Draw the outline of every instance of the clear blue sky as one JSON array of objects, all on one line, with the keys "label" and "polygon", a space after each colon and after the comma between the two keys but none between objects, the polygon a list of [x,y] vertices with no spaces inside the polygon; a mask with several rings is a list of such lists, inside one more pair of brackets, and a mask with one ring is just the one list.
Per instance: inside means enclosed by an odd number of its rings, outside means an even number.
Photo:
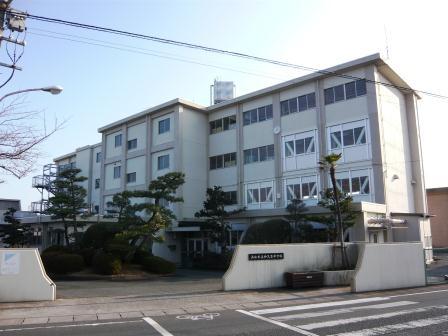
[{"label": "clear blue sky", "polygon": [[[448,11],[448,5],[441,1],[234,1],[63,0],[14,0],[12,7],[32,14],[102,26],[231,50],[318,68],[322,68],[377,52],[385,53],[387,32],[390,61],[397,71],[416,88],[448,95],[448,89],[445,84],[448,73],[445,63],[448,58],[448,49],[445,42],[448,23],[445,16]],[[0,90],[1,95],[19,89],[57,84],[64,87],[64,92],[57,97],[42,93],[32,93],[27,96],[29,109],[44,111],[48,125],[57,120],[67,120],[66,126],[41,146],[43,154],[36,166],[36,171],[20,181],[6,176],[6,182],[0,185],[0,198],[21,198],[23,210],[27,209],[31,201],[39,199],[39,193],[31,189],[31,176],[39,174],[42,165],[79,147],[101,141],[97,129],[106,124],[168,100],[179,97],[204,105],[209,104],[209,87],[215,78],[235,81],[238,96],[304,74],[296,70],[150,42],[36,21],[28,19],[25,53],[19,65],[23,68],[8,85]],[[441,167],[447,164],[446,156],[440,152],[442,135],[446,133],[448,101],[425,97],[420,106],[424,159],[427,187],[448,186],[448,178]],[[66,39],[86,41],[90,44],[54,38],[42,35],[58,36]],[[6,61],[3,45],[0,49],[0,61]],[[109,48],[91,44],[106,44],[115,48]],[[134,52],[119,50],[115,47],[134,50]]]}]

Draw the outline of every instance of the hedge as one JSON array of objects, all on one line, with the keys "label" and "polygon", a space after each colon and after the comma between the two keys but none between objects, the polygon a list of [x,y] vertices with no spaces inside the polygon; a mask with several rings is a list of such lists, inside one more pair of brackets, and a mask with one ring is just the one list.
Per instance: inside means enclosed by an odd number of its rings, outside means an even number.
[{"label": "hedge", "polygon": [[143,258],[142,263],[141,261],[142,268],[146,271],[153,273],[160,274],[167,274],[174,273],[176,269],[176,268],[175,264],[160,257],[154,256],[149,256],[151,257],[147,257]]},{"label": "hedge", "polygon": [[120,259],[116,257],[101,250],[100,250],[95,253],[92,262],[92,266],[95,273],[106,275],[112,275],[121,273],[122,269],[122,264]]},{"label": "hedge", "polygon": [[289,222],[279,219],[274,219],[263,222],[251,225],[247,230],[242,240],[242,244],[280,244],[287,243],[291,242],[291,235],[292,231]]},{"label": "hedge", "polygon": [[42,255],[42,260],[45,268],[48,273],[59,274],[65,274],[77,272],[81,271],[85,268],[85,264],[82,256],[76,254],[72,254],[53,252],[48,252]]},{"label": "hedge", "polygon": [[104,248],[108,242],[112,240],[116,234],[122,231],[122,226],[117,223],[98,223],[90,226],[83,235],[81,245],[85,248],[93,248],[95,249]]}]

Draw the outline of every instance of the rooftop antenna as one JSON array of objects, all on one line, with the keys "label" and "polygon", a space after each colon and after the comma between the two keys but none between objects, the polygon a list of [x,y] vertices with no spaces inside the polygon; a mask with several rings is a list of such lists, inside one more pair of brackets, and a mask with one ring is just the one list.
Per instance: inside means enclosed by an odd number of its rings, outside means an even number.
[{"label": "rooftop antenna", "polygon": [[389,46],[388,37],[387,28],[385,24],[384,27],[385,40],[386,48],[386,58],[388,61],[390,57],[389,52]]}]

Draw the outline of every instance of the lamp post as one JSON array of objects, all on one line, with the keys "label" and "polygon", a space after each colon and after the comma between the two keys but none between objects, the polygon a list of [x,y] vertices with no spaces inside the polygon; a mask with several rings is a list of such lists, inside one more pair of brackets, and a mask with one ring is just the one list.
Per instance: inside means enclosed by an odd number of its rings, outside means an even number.
[{"label": "lamp post", "polygon": [[35,88],[20,90],[9,93],[0,98],[0,102],[4,100],[6,98],[10,96],[28,92],[39,91],[48,92],[54,95],[56,95],[62,92],[63,90],[64,89],[60,86],[48,86],[50,87]]}]

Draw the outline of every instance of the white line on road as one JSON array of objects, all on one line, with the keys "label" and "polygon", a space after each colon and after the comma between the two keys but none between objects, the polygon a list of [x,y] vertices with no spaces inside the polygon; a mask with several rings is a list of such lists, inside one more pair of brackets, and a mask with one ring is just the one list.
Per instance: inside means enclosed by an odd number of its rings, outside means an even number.
[{"label": "white line on road", "polygon": [[381,301],[385,301],[391,299],[388,297],[372,297],[374,298],[359,299],[339,301],[327,302],[323,303],[311,304],[297,306],[293,306],[277,308],[259,310],[251,311],[251,313],[262,315],[266,314],[270,314],[283,312],[294,311],[298,311],[311,309],[331,307],[349,305],[359,304],[364,303]]},{"label": "white line on road", "polygon": [[424,327],[432,325],[440,324],[448,322],[448,315],[444,315],[433,318],[430,318],[412,321],[405,323],[396,324],[388,325],[380,327],[365,329],[349,332],[330,335],[331,336],[368,336],[381,335],[388,334],[400,331]]},{"label": "white line on road", "polygon": [[374,305],[371,305],[356,307],[337,309],[316,312],[295,314],[289,315],[285,315],[272,317],[272,319],[279,321],[284,321],[296,319],[301,319],[314,318],[318,317],[336,315],[350,313],[359,310],[382,309],[405,306],[408,305],[417,304],[417,302],[409,301],[399,301],[397,302],[393,302]]},{"label": "white line on road", "polygon": [[297,327],[302,329],[309,330],[332,327],[342,325],[357,323],[367,321],[383,319],[393,317],[416,313],[420,313],[435,309],[448,309],[448,306],[430,306],[428,307],[405,310],[386,313],[383,314],[373,315],[351,318],[335,320],[313,323],[302,325],[298,325]]},{"label": "white line on road", "polygon": [[444,290],[430,291],[422,292],[412,293],[396,295],[392,296],[388,296],[391,298],[403,297],[408,296],[413,296],[420,295],[431,294],[435,293],[448,292],[448,289]]},{"label": "white line on road", "polygon": [[129,321],[122,321],[106,322],[96,323],[80,324],[58,325],[44,326],[32,327],[18,328],[4,329],[0,329],[0,332],[21,331],[28,330],[49,329],[61,328],[80,327],[93,327],[105,325],[121,324],[132,323],[140,323],[143,321],[139,320],[133,320]]},{"label": "white line on road", "polygon": [[173,334],[172,334],[165,329],[159,324],[154,320],[148,317],[146,317],[142,319],[145,321],[149,324],[163,336],[173,336]]},{"label": "white line on road", "polygon": [[254,313],[242,310],[236,310],[237,312],[253,317],[272,324],[294,331],[302,335],[309,336],[320,336],[318,335],[313,333],[284,323],[277,321],[272,320],[268,318],[255,314]]}]

